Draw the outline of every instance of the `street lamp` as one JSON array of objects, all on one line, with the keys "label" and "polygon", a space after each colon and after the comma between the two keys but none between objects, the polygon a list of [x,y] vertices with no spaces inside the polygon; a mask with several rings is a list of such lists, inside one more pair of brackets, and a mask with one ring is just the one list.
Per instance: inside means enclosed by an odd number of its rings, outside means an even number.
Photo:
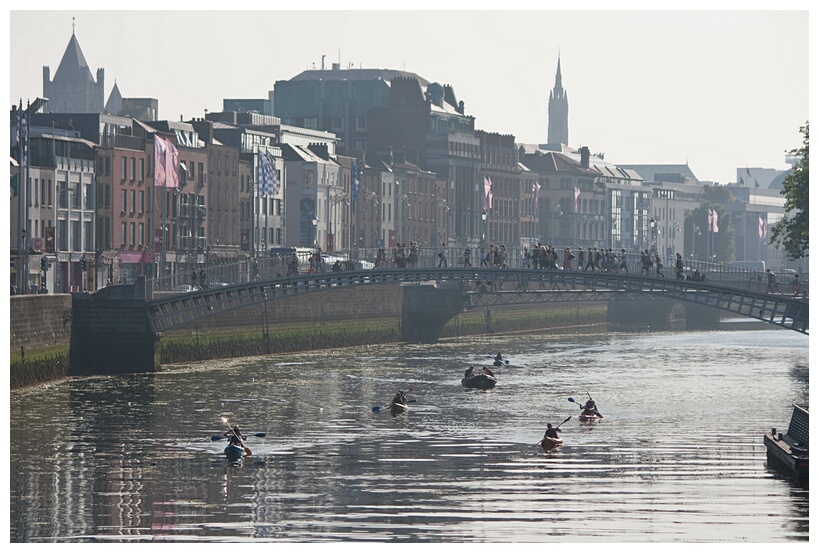
[{"label": "street lamp", "polygon": [[649,224],[651,235],[651,240],[652,242],[651,249],[656,252],[656,237],[657,223],[653,217],[649,220]]},{"label": "street lamp", "polygon": [[311,221],[313,228],[313,246],[316,247],[318,246],[317,237],[317,228],[318,220],[317,218],[314,214]]},{"label": "street lamp", "polygon": [[484,246],[486,242],[487,224],[488,215],[486,210],[483,210],[482,214],[481,212],[481,217],[483,225],[483,233],[481,242]]}]

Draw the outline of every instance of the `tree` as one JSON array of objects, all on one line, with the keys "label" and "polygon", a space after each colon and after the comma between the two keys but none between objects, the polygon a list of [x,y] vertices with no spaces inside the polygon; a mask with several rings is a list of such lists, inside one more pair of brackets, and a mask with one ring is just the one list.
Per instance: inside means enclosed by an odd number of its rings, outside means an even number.
[{"label": "tree", "polygon": [[787,257],[793,260],[799,259],[807,254],[809,241],[809,122],[799,129],[803,136],[803,147],[789,151],[793,155],[800,156],[800,160],[794,167],[793,172],[784,179],[782,193],[785,197],[785,216],[771,227],[770,237],[770,243],[778,247],[784,247]]}]

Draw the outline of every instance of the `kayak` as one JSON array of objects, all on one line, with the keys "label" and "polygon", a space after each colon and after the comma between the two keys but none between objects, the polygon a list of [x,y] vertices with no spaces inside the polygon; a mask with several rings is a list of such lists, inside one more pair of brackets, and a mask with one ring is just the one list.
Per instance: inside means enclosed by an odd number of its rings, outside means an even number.
[{"label": "kayak", "polygon": [[582,414],[578,417],[581,422],[592,422],[597,421],[603,418],[602,415],[586,414]]},{"label": "kayak", "polygon": [[397,403],[390,403],[390,410],[391,414],[395,415],[405,413],[409,410],[409,406],[407,404]]},{"label": "kayak", "polygon": [[246,454],[244,448],[231,444],[229,444],[225,447],[224,452],[229,459],[235,460],[239,459]]},{"label": "kayak", "polygon": [[468,378],[463,378],[461,382],[464,387],[480,389],[484,390],[494,388],[497,382],[496,378],[483,374],[479,374]]},{"label": "kayak", "polygon": [[549,451],[555,448],[563,445],[564,441],[560,438],[544,437],[541,443],[542,447],[545,451]]}]

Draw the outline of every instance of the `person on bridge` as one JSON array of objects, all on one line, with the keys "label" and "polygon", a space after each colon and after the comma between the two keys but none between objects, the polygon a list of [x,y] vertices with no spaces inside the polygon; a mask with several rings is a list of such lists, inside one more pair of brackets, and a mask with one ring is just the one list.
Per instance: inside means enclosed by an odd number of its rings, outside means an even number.
[{"label": "person on bridge", "polygon": [[628,274],[627,259],[626,250],[622,247],[619,258],[618,271]]},{"label": "person on bridge", "polygon": [[439,258],[438,265],[439,269],[441,267],[447,268],[446,249],[446,245],[443,241],[439,249],[438,258]]},{"label": "person on bridge", "polygon": [[685,279],[683,262],[681,254],[677,252],[676,256],[675,267],[676,279]]},{"label": "person on bridge", "polygon": [[793,293],[794,297],[799,297],[801,294],[801,283],[799,274],[798,273],[794,275],[793,284]]},{"label": "person on bridge", "polygon": [[654,259],[655,271],[655,275],[659,277],[663,277],[664,279],[664,274],[660,271],[663,267],[662,261],[661,260],[658,254],[655,254]]},{"label": "person on bridge", "polygon": [[464,267],[468,267],[466,266],[472,267],[471,260],[471,249],[468,245],[464,250],[463,254],[464,256]]}]

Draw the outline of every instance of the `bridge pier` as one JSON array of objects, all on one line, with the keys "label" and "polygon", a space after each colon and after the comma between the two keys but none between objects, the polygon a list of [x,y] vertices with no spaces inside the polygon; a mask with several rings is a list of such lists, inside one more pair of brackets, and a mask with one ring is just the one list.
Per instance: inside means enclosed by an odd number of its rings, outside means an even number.
[{"label": "bridge pier", "polygon": [[111,286],[92,294],[86,293],[72,293],[72,309],[71,336],[68,374],[72,376],[85,375],[138,373],[155,372],[160,366],[158,351],[159,338],[152,329],[147,301],[145,299],[145,277],[140,277],[135,284]]},{"label": "bridge pier", "polygon": [[402,341],[410,343],[436,343],[440,336],[442,329],[450,319],[463,311],[461,286],[440,288],[430,284],[403,286],[401,329]]}]

